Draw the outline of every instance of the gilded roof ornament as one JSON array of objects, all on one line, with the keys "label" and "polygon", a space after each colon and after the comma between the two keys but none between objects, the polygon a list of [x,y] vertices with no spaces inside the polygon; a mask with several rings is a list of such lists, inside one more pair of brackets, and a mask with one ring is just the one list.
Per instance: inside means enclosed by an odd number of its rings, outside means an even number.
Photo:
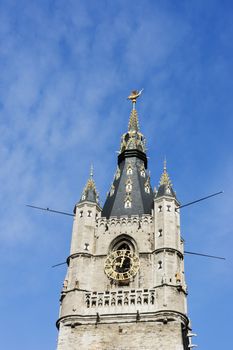
[{"label": "gilded roof ornament", "polygon": [[128,128],[129,131],[139,131],[139,125],[137,112],[135,108],[137,98],[140,96],[143,90],[144,89],[139,90],[141,91],[135,90],[134,89],[128,97],[128,99],[132,101],[132,107],[133,107],[131,112],[130,117]]},{"label": "gilded roof ornament", "polygon": [[96,191],[96,188],[95,183],[93,179],[94,171],[93,164],[91,164],[90,171],[90,175],[85,188],[84,191],[87,190],[95,189]]},{"label": "gilded roof ornament", "polygon": [[167,166],[166,157],[164,160],[164,165],[163,172],[161,176],[160,182],[160,186],[163,185],[173,186],[172,185],[172,184],[170,180],[169,176],[167,172]]},{"label": "gilded roof ornament", "polygon": [[136,101],[139,96],[140,96],[144,89],[139,90],[141,91],[135,90],[133,90],[130,95],[129,95],[127,99],[131,100],[133,105],[133,110],[135,107]]}]

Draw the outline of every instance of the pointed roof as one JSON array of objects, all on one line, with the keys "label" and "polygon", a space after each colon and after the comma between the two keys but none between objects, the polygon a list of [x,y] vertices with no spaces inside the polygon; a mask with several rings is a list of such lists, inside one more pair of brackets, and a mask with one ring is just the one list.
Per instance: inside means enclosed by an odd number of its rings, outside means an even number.
[{"label": "pointed roof", "polygon": [[127,216],[136,215],[151,214],[151,210],[153,206],[153,200],[154,194],[150,182],[150,177],[146,171],[142,160],[135,157],[127,158],[121,162],[114,178],[102,211],[102,216],[108,218],[111,216],[116,216],[118,217],[123,215]]},{"label": "pointed roof", "polygon": [[150,178],[146,170],[147,168],[147,158],[146,153],[145,138],[139,130],[139,124],[137,112],[135,108],[136,100],[141,94],[142,90],[139,92],[134,90],[128,98],[132,101],[133,107],[130,114],[128,127],[128,131],[122,135],[120,149],[120,153],[118,157],[118,167],[105,203],[103,208],[102,215],[104,217],[127,215],[127,216],[134,215],[150,214],[153,204],[153,191],[150,184]]},{"label": "pointed roof", "polygon": [[138,117],[136,109],[132,109],[130,116],[128,127],[128,131],[131,132],[138,132],[139,130],[139,124]]},{"label": "pointed roof", "polygon": [[173,189],[171,181],[169,175],[167,171],[167,163],[165,158],[164,163],[163,172],[161,176],[159,186],[157,191],[155,195],[155,199],[156,198],[164,196],[168,196],[176,198],[176,195]]},{"label": "pointed roof", "polygon": [[82,195],[80,199],[79,203],[86,201],[94,202],[95,203],[99,204],[99,197],[94,180],[93,179],[93,167],[91,164],[90,174],[89,178],[83,190]]},{"label": "pointed roof", "polygon": [[170,180],[169,176],[167,172],[167,162],[165,157],[164,162],[163,173],[162,173],[160,181],[160,186],[163,185],[173,186],[172,185],[172,184]]}]

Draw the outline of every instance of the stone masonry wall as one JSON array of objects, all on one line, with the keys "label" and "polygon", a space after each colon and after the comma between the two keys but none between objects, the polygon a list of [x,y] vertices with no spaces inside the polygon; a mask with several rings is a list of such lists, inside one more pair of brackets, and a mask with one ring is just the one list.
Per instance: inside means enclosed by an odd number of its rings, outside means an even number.
[{"label": "stone masonry wall", "polygon": [[58,347],[58,350],[138,350],[182,350],[184,349],[183,345],[181,327],[180,322],[173,321],[166,324],[155,322],[145,322],[117,324],[80,325],[73,328],[61,324]]}]

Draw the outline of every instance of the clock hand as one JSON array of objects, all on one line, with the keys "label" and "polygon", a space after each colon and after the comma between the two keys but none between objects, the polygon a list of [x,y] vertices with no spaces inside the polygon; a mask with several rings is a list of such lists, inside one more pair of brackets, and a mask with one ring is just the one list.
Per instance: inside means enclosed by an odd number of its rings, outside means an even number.
[{"label": "clock hand", "polygon": [[123,265],[123,261],[124,263],[126,251],[124,251],[121,261],[120,267],[124,266]]}]

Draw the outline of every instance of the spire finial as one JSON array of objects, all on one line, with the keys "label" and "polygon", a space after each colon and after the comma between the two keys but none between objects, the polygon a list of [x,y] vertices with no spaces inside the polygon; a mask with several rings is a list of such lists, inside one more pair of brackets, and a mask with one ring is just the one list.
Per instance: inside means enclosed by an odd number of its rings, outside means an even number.
[{"label": "spire finial", "polygon": [[172,186],[169,176],[167,172],[167,161],[165,156],[164,162],[163,171],[160,181],[160,185],[167,185]]},{"label": "spire finial", "polygon": [[140,96],[143,90],[144,89],[139,90],[141,91],[135,90],[134,89],[128,97],[128,99],[132,101],[132,106],[133,104],[132,110],[130,116],[129,125],[128,129],[130,130],[128,131],[139,131],[139,126],[137,112],[135,107],[137,98]]},{"label": "spire finial", "polygon": [[135,109],[136,101],[139,96],[140,96],[144,89],[139,90],[141,91],[135,90],[133,90],[130,95],[129,95],[127,99],[131,100],[132,101],[133,109]]},{"label": "spire finial", "polygon": [[167,164],[166,155],[164,158],[164,169],[163,167],[164,171],[164,173],[167,169]]},{"label": "spire finial", "polygon": [[130,95],[129,94],[128,99],[132,101],[133,107],[130,113],[129,121],[128,126],[128,132],[127,132],[122,135],[120,149],[120,153],[119,158],[121,155],[124,151],[133,150],[138,150],[142,152],[142,153],[146,153],[145,137],[143,135],[139,130],[139,124],[137,112],[135,106],[137,99],[141,94],[143,90],[143,89],[139,91],[137,90],[132,91]]},{"label": "spire finial", "polygon": [[92,179],[94,174],[94,170],[93,165],[91,162],[90,171],[90,178]]}]

